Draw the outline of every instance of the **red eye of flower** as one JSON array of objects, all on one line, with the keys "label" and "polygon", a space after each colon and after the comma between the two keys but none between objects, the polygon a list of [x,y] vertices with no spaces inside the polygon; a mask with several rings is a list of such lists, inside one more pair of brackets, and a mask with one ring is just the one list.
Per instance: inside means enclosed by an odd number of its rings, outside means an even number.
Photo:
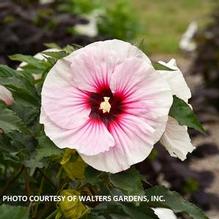
[{"label": "red eye of flower", "polygon": [[88,106],[90,107],[91,111],[89,116],[93,119],[96,119],[101,120],[108,128],[109,123],[118,119],[121,114],[125,112],[125,107],[123,102],[125,98],[125,96],[119,93],[114,93],[114,95],[109,87],[103,87],[97,90],[100,90],[96,93],[90,92],[88,96]]}]

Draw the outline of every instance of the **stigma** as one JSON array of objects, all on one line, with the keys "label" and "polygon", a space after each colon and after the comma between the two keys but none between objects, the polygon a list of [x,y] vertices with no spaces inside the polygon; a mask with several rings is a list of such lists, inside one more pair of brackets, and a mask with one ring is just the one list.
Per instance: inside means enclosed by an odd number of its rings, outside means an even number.
[{"label": "stigma", "polygon": [[103,97],[104,101],[100,103],[100,105],[99,109],[102,110],[103,113],[109,113],[111,108],[111,106],[109,102],[110,98],[111,97]]}]

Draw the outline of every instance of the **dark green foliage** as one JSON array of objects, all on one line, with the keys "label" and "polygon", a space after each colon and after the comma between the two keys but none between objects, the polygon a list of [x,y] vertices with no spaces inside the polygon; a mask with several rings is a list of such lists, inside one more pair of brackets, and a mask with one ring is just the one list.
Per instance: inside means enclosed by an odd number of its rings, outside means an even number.
[{"label": "dark green foliage", "polygon": [[129,41],[134,39],[136,36],[137,32],[139,32],[140,28],[139,22],[137,20],[137,14],[135,14],[135,10],[132,6],[132,2],[131,1],[123,0],[115,0],[111,2],[110,3],[109,5],[106,9],[106,13],[100,20],[99,24],[99,28],[100,34],[106,37],[107,38],[115,38]]},{"label": "dark green foliage", "polygon": [[27,212],[29,212],[28,208],[17,206],[12,206],[3,204],[3,205],[0,206],[0,210],[1,214],[0,215],[0,219],[7,219],[11,218],[16,219],[28,219],[29,217],[29,213]]},{"label": "dark green foliage", "polygon": [[142,178],[138,171],[134,168],[132,168],[124,172],[117,174],[111,174],[110,176],[110,180],[113,185],[123,191],[125,194],[130,195],[142,195],[144,192],[142,182],[141,183]]},{"label": "dark green foliage", "polygon": [[101,204],[94,208],[91,214],[84,216],[83,219],[160,219],[154,213],[152,209],[151,209],[146,205],[144,204],[136,205],[132,203],[120,203],[112,202],[107,204]]},{"label": "dark green foliage", "polygon": [[200,209],[193,204],[183,199],[178,193],[170,191],[166,188],[161,186],[155,186],[155,187],[148,189],[145,192],[146,195],[151,196],[163,196],[165,201],[163,202],[151,202],[148,204],[154,207],[160,207],[169,208],[173,210],[174,212],[178,213],[183,212],[187,214],[194,219],[208,219],[208,218],[201,209]]},{"label": "dark green foliage", "polygon": [[[0,66],[0,83],[10,89],[14,97],[15,101],[13,105],[9,107],[0,102],[0,126],[1,130],[0,137],[0,195],[7,194],[43,195],[46,194],[57,195],[65,189],[70,189],[76,191],[84,195],[93,195],[118,196],[123,197],[131,195],[139,196],[148,195],[164,195],[166,199],[166,203],[160,202],[156,202],[156,207],[165,207],[173,209],[176,212],[184,212],[196,219],[206,219],[202,211],[190,203],[185,201],[178,193],[171,192],[163,187],[157,187],[145,190],[143,181],[145,179],[134,166],[128,170],[115,174],[110,174],[98,171],[86,165],[80,158],[76,151],[69,149],[64,150],[58,149],[44,133],[43,126],[39,124],[41,89],[45,78],[48,72],[56,62],[60,58],[64,57],[74,50],[73,46],[68,46],[56,52],[44,52],[48,56],[44,61],[40,61],[30,56],[18,55],[11,57],[14,59],[27,62],[20,70],[14,70],[5,66]],[[91,209],[84,217],[89,219],[158,219],[151,208],[152,204],[147,202],[140,203],[139,201],[128,203],[118,202],[88,203],[79,203],[82,207],[86,204]],[[62,212],[57,211],[57,203],[45,203],[32,203],[30,209],[23,207],[12,207],[4,205],[0,206],[1,213],[6,218],[16,218],[27,219],[30,212],[30,218],[44,219],[58,216],[55,218],[63,218]],[[186,125],[197,127],[197,125],[186,104],[179,99],[177,99],[170,114]],[[35,80],[32,74],[36,72],[41,76],[38,80]],[[27,206],[31,203],[13,203],[17,206],[21,204]],[[184,116],[189,115],[190,120]],[[82,168],[78,168],[80,164]]]},{"label": "dark green foliage", "polygon": [[[18,53],[33,55],[45,49],[44,44],[54,42],[61,46],[68,44],[76,44],[85,45],[98,40],[113,38],[117,38],[125,40],[134,40],[139,29],[139,23],[131,5],[131,1],[121,0],[105,1],[107,0],[54,0],[53,3],[45,4],[40,4],[40,0],[9,0],[7,1],[0,1],[0,26],[1,30],[0,37],[0,63],[7,64],[14,66],[18,63],[13,61],[21,59],[13,55],[13,60],[8,60],[8,56]],[[97,17],[99,33],[98,36],[94,37],[82,36],[75,33],[74,26],[78,24],[86,24],[89,22],[84,15],[92,14],[95,10],[99,10],[101,15]]]},{"label": "dark green foliage", "polygon": [[18,64],[8,59],[8,56],[18,53],[33,55],[46,48],[43,44],[54,42],[62,46],[73,43],[85,45],[95,40],[85,36],[77,36],[68,30],[71,29],[77,24],[83,22],[88,22],[84,18],[82,19],[80,15],[75,15],[75,13],[67,13],[59,10],[59,5],[64,2],[68,3],[68,0],[62,1],[56,0],[52,3],[48,4],[40,4],[40,0],[9,0],[5,1],[0,1],[0,27],[1,31],[0,36],[0,63],[12,65]]},{"label": "dark green foliage", "polygon": [[205,131],[195,114],[192,110],[190,106],[181,99],[177,97],[174,94],[173,103],[170,110],[169,115],[174,118],[178,121],[180,125],[184,125],[188,127],[193,128],[201,132],[203,132]]}]

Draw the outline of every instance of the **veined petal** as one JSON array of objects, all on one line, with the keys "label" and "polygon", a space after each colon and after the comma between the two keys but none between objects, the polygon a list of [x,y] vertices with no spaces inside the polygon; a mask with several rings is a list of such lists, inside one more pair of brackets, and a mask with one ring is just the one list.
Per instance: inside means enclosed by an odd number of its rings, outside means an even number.
[{"label": "veined petal", "polygon": [[75,86],[73,82],[73,75],[70,68],[70,64],[66,61],[60,60],[53,67],[48,74],[43,86],[42,91],[42,105],[46,115],[48,116],[53,123],[62,128],[67,129],[71,129],[79,126],[83,124],[87,121],[89,117],[90,109],[86,107],[85,98],[86,100],[86,94],[77,88]]},{"label": "veined petal", "polygon": [[42,94],[45,92],[43,91],[44,87],[53,88],[60,88],[64,87],[75,86],[73,78],[74,78],[74,75],[71,69],[71,63],[67,60],[65,58],[57,61],[55,65],[51,68],[44,82],[43,89],[42,88]]},{"label": "veined petal", "polygon": [[114,146],[115,144],[113,137],[109,132],[106,127],[102,122],[91,120],[86,121],[84,124],[74,129],[68,129],[60,128],[53,123],[48,116],[47,117],[43,108],[41,110],[41,120],[40,122],[44,124],[44,129],[47,136],[60,148],[67,148],[76,149],[80,153],[87,155],[95,155],[109,150],[109,148]]},{"label": "veined petal", "polygon": [[182,160],[185,160],[188,153],[190,153],[196,148],[191,144],[191,140],[189,136],[187,130],[187,128],[188,127],[179,125],[177,121],[173,118],[169,116],[165,132],[162,137],[160,141],[165,147],[172,157],[177,157]]},{"label": "veined petal", "polygon": [[123,93],[126,95],[125,101],[123,103],[127,114],[136,115],[142,119],[146,123],[155,129],[154,136],[156,136],[157,141],[160,139],[165,129],[166,124],[168,117],[169,110],[172,104],[172,96],[170,88],[166,81],[161,78],[159,74],[153,69],[152,65],[149,64],[140,59],[134,58],[129,58],[123,63],[117,67],[112,77],[110,87],[114,92]]},{"label": "veined petal", "polygon": [[146,123],[139,118],[131,115],[127,115],[118,122],[113,123],[109,128],[110,131],[115,140],[115,146],[108,151],[94,156],[86,156],[81,154],[83,160],[87,163],[96,169],[107,172],[116,173],[128,169],[132,165],[139,162],[143,161],[150,153],[152,149],[154,144],[157,140],[152,133],[156,130]]},{"label": "veined petal", "polygon": [[109,83],[111,76],[114,72],[115,67],[126,60],[127,58],[134,57],[144,60],[146,62],[151,63],[148,57],[140,50],[136,47],[126,42],[119,40],[106,40],[108,41],[103,41],[92,43],[85,47],[74,52],[65,58],[67,61],[71,62],[72,70],[74,73],[74,80],[78,87],[78,88],[92,92],[96,91],[100,84],[103,85],[109,85]]},{"label": "veined petal", "polygon": [[167,81],[172,91],[172,94],[182,99],[186,102],[191,98],[191,92],[186,82],[182,73],[178,67],[177,67],[175,59],[172,59],[167,63],[161,61],[159,62],[160,64],[169,68],[173,70],[173,71],[164,70],[160,70],[158,71],[163,78]]},{"label": "veined petal", "polygon": [[2,100],[5,104],[9,106],[13,104],[14,100],[14,99],[11,92],[5,87],[1,85],[0,86],[0,100]]},{"label": "veined petal", "polygon": [[87,95],[80,90],[76,88],[72,87],[67,87],[58,89],[58,88],[54,89],[54,90],[50,88],[44,87],[44,92],[42,96],[42,105],[46,114],[50,119],[53,123],[62,128],[66,129],[70,129],[75,128],[79,126],[88,120],[89,116],[90,110],[86,105],[86,101]]},{"label": "veined petal", "polygon": [[112,60],[113,57],[105,55],[103,50],[101,54],[97,49],[93,50],[86,48],[84,48],[83,52],[80,53],[74,56],[74,57],[71,61],[71,67],[72,71],[74,74],[74,81],[78,88],[87,91],[94,92],[98,90],[98,87],[106,85],[106,87],[109,83],[110,78],[112,73],[114,69],[115,64]]},{"label": "veined petal", "polygon": [[172,96],[170,88],[166,80],[161,79],[159,74],[156,72],[152,66],[143,60],[134,57],[128,59],[118,66],[116,68],[110,82],[110,87],[114,93],[123,93],[126,97],[124,103],[127,113],[136,115],[140,116],[142,115],[146,116],[149,115],[151,119],[160,117],[168,115],[169,110],[172,103]]},{"label": "veined petal", "polygon": [[147,62],[151,64],[151,62],[149,58],[147,57],[145,53],[135,46],[127,42],[121,40],[115,39],[111,39],[113,40],[108,40],[95,42],[88,45],[82,48],[77,50],[65,58],[70,61],[77,55],[83,53],[84,53],[84,51],[96,50],[96,54],[99,55],[99,54],[108,53],[116,62],[117,65],[126,59],[132,57],[140,58]]}]

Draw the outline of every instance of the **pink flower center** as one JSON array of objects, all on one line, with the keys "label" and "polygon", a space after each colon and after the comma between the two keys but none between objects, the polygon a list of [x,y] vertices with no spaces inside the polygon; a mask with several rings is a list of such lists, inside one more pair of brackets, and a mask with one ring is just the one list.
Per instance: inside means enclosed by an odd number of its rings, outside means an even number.
[{"label": "pink flower center", "polygon": [[89,94],[88,104],[91,109],[90,118],[92,118],[100,120],[106,124],[108,126],[110,122],[115,120],[118,119],[121,114],[124,113],[124,106],[123,102],[125,98],[126,97],[122,94],[118,93],[112,93],[112,91],[107,87],[102,87],[95,93],[93,93],[93,92]]}]

